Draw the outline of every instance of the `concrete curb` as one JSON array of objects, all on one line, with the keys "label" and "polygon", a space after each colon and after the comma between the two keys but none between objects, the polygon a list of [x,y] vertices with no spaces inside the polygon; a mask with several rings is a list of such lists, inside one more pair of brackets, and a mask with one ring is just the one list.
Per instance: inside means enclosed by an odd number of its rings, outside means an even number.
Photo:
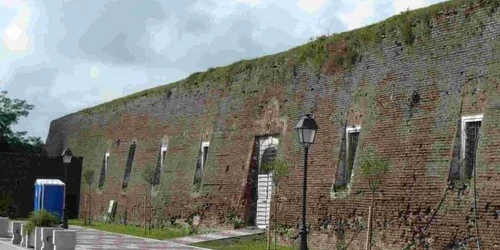
[{"label": "concrete curb", "polygon": [[193,244],[205,242],[219,241],[228,240],[239,238],[251,238],[265,233],[265,231],[261,230],[249,231],[251,230],[227,230],[229,231],[224,231],[216,233],[212,233],[182,237],[169,240],[169,242],[173,242],[181,244]]}]

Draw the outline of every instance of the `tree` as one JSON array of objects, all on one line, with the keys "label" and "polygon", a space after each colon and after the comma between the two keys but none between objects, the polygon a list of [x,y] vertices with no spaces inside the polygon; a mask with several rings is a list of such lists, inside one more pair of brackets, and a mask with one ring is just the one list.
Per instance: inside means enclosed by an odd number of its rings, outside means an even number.
[{"label": "tree", "polygon": [[11,127],[16,124],[21,117],[27,117],[29,113],[34,107],[33,105],[27,103],[26,101],[17,99],[11,99],[7,97],[7,91],[1,91],[0,94],[0,152],[15,152],[38,153],[42,153],[43,149],[43,143],[39,137],[26,137],[27,132],[24,131],[20,132],[14,132]]},{"label": "tree", "polygon": [[[277,214],[278,201],[279,185],[281,179],[289,174],[289,170],[288,163],[280,159],[276,159],[271,162],[262,166],[263,172],[269,172],[273,173],[273,183],[275,187],[274,194],[274,209],[273,221],[272,221],[274,233],[274,249],[277,249],[277,239],[276,224],[278,212]],[[270,249],[270,242],[268,238],[268,249]],[[268,235],[270,234],[270,228],[269,226]]]},{"label": "tree", "polygon": [[93,182],[94,173],[95,173],[94,169],[86,169],[83,175],[85,183],[88,185],[87,204],[87,213],[86,217],[84,221],[84,224],[87,224],[87,220],[89,225],[91,224],[91,186]]},{"label": "tree", "polygon": [[[156,169],[154,165],[147,164],[149,165],[146,165],[141,174],[141,176],[146,183],[148,183],[149,187],[149,207],[151,207],[151,199],[154,185],[156,177]],[[148,220],[146,222],[146,207],[144,210],[145,214],[144,215],[144,222],[145,232],[146,232],[147,224],[148,222],[151,228],[150,216],[148,216]],[[146,206],[146,196],[145,198],[145,202],[144,206]],[[151,211],[149,211],[149,214],[151,214]]]},{"label": "tree", "polygon": [[0,217],[6,217],[10,216],[9,211],[9,209],[13,202],[12,196],[3,189],[0,188]]},{"label": "tree", "polygon": [[378,159],[366,159],[361,165],[361,169],[363,177],[365,177],[368,181],[369,186],[371,194],[371,204],[369,208],[368,228],[367,249],[371,249],[372,231],[372,210],[374,206],[374,197],[375,193],[379,190],[380,185],[389,169],[389,164],[385,161]]}]

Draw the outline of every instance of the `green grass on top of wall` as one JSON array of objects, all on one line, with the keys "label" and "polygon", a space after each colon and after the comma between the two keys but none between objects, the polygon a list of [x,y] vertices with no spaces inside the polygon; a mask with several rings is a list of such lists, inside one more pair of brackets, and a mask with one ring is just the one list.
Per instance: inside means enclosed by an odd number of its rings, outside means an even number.
[{"label": "green grass on top of wall", "polygon": [[190,91],[210,83],[225,84],[229,85],[233,78],[239,73],[262,67],[269,68],[274,68],[288,64],[300,65],[308,62],[313,64],[316,68],[320,68],[329,63],[337,68],[348,69],[357,62],[361,54],[374,47],[380,46],[384,39],[394,39],[410,46],[416,41],[422,41],[429,38],[432,20],[441,15],[449,13],[461,14],[470,20],[474,9],[483,9],[490,14],[496,11],[500,4],[500,0],[452,0],[412,11],[408,11],[394,16],[378,23],[354,30],[328,36],[325,35],[310,39],[308,43],[278,54],[270,55],[249,60],[242,60],[223,67],[211,68],[204,72],[193,73],[185,79],[169,84],[145,90],[92,107],[82,110],[82,114],[91,114],[100,111],[107,111],[121,106],[133,100],[148,96],[153,96],[171,93],[175,91]]}]

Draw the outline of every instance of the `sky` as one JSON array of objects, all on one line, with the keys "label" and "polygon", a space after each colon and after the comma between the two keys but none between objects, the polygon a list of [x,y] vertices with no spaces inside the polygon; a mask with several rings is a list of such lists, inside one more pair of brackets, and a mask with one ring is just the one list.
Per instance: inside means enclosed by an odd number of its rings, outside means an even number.
[{"label": "sky", "polygon": [[146,89],[170,83],[184,78],[195,72],[204,71],[211,67],[223,66],[242,59],[249,59],[284,51],[307,42],[311,37],[343,32],[381,21],[408,9],[416,9],[443,1],[440,0],[139,0],[0,0],[0,90],[8,91],[8,97],[25,100],[35,106],[28,117],[21,118],[18,124],[12,128],[16,131],[27,131],[28,135],[41,137],[45,141],[51,121],[70,113]]}]

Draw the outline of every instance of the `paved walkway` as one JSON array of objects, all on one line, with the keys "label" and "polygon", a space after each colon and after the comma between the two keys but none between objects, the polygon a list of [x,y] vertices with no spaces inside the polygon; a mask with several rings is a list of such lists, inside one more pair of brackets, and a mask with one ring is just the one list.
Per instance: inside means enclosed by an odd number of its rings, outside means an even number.
[{"label": "paved walkway", "polygon": [[[77,230],[77,243],[76,250],[96,250],[100,249],[119,250],[124,249],[137,250],[160,249],[177,249],[182,250],[207,249],[186,245],[189,244],[225,239],[261,234],[265,231],[258,229],[246,229],[230,230],[200,235],[189,236],[168,240],[157,240],[109,232],[70,225],[70,230]],[[10,244],[10,238],[0,238],[0,250],[2,250],[8,245],[13,249],[24,249]]]},{"label": "paved walkway", "polygon": [[70,230],[77,230],[77,245],[76,250],[84,250],[111,249],[115,250],[128,249],[138,250],[155,249],[202,249],[206,249],[204,248],[194,247],[168,241],[157,240],[114,233],[80,227],[70,226]]},{"label": "paved walkway", "polygon": [[195,243],[211,241],[239,237],[256,235],[264,233],[264,230],[258,229],[254,229],[245,228],[245,229],[230,230],[200,235],[187,236],[170,240],[168,241],[181,244],[193,244]]},{"label": "paved walkway", "polygon": [[11,238],[0,237],[0,249],[3,250],[24,250],[27,248],[21,248],[21,247],[17,245],[10,244]]}]

